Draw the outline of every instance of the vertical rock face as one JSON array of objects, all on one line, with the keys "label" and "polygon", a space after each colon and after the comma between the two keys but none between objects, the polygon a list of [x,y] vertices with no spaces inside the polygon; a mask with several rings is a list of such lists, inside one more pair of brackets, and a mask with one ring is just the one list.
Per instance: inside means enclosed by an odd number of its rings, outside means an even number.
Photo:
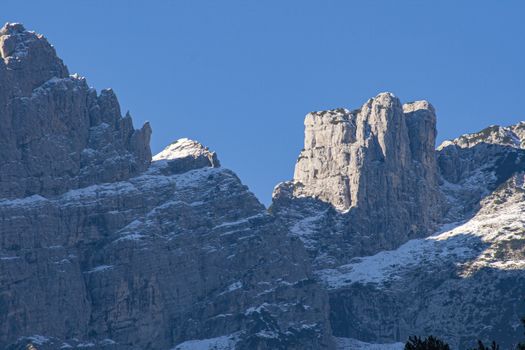
[{"label": "vertical rock face", "polygon": [[85,80],[77,76],[70,76],[66,67],[56,54],[54,49],[43,36],[25,30],[21,24],[6,24],[0,31],[0,79],[2,83],[0,90],[0,123],[2,127],[0,131],[0,198],[11,198],[36,194],[47,195],[57,195],[71,189],[98,183],[126,179],[147,169],[151,159],[149,144],[151,130],[148,123],[139,130],[134,130],[130,115],[122,117],[116,95],[110,90],[103,90],[99,96],[94,89],[89,88]]},{"label": "vertical rock face", "polygon": [[67,78],[69,74],[67,68],[57,56],[55,50],[42,35],[38,35],[32,32],[27,32],[22,24],[14,23],[7,23],[0,31],[0,55],[3,61],[2,69],[0,68],[9,79],[12,84],[10,91],[6,91],[9,97],[20,96],[27,96],[31,94],[32,90],[40,86],[48,80],[52,78]]},{"label": "vertical rock face", "polygon": [[[434,150],[436,131],[436,122],[434,109],[427,101],[420,101],[402,105],[397,97],[389,93],[383,93],[370,100],[358,110],[351,112],[345,109],[309,113],[305,120],[305,145],[296,164],[291,193],[294,198],[306,198],[311,197],[330,204],[350,220],[344,226],[346,241],[353,241],[349,253],[359,245],[365,250],[373,251],[379,248],[391,248],[411,238],[428,234],[442,214],[442,198],[438,189],[437,167]],[[357,244],[362,237],[371,238],[372,244]]]}]

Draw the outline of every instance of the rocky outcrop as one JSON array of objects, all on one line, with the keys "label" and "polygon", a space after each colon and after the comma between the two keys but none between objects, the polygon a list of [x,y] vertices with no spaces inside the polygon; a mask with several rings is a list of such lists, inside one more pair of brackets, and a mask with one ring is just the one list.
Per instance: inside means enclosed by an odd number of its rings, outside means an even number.
[{"label": "rocky outcrop", "polygon": [[[467,349],[475,345],[473,340],[478,339],[488,342],[495,340],[504,348],[513,348],[524,331],[518,326],[521,315],[525,314],[525,306],[521,292],[525,286],[525,264],[523,258],[525,246],[525,193],[524,186],[525,154],[520,148],[521,138],[509,145],[508,138],[498,137],[503,133],[482,131],[445,142],[437,149],[441,188],[446,200],[445,225],[432,236],[411,240],[393,250],[352,259],[346,264],[317,271],[318,277],[330,292],[331,314],[331,326],[336,337],[352,338],[373,343],[387,343],[402,342],[410,335],[436,335],[450,343],[452,348]],[[521,124],[497,130],[519,130]]]},{"label": "rocky outcrop", "polygon": [[[427,196],[434,200],[437,196],[437,185],[434,147],[436,134],[435,127],[436,120],[433,107],[424,100],[402,106],[398,99],[389,93],[384,93],[370,100],[358,110],[351,112],[345,109],[310,113],[305,118],[305,145],[296,164],[294,176],[294,195],[298,197],[306,196],[314,197],[331,204],[342,212],[355,207],[378,210],[385,207],[385,202],[392,203],[406,199],[406,193],[414,191],[410,178],[423,176],[430,183],[421,190]],[[429,204],[418,199],[416,204],[422,204],[425,215],[430,215]],[[380,193],[387,187],[387,193]]]},{"label": "rocky outcrop", "polygon": [[451,145],[455,145],[461,148],[471,148],[479,144],[496,144],[502,146],[507,146],[515,148],[525,148],[525,122],[520,122],[520,123],[506,127],[495,125],[486,128],[476,133],[463,135],[451,141],[446,141],[437,148],[439,150]]},{"label": "rocky outcrop", "polygon": [[517,172],[525,170],[525,151],[521,146],[525,141],[525,134],[519,134],[524,127],[525,123],[519,123],[513,126],[506,127],[494,126],[487,128],[477,133],[464,135],[454,140],[444,142],[437,148],[437,155],[441,180],[441,189],[447,198],[448,208],[445,220],[449,222],[460,221],[477,212],[481,200],[490,194]]},{"label": "rocky outcrop", "polygon": [[210,151],[208,148],[193,140],[185,138],[176,141],[169,145],[162,151],[153,157],[153,161],[164,160],[168,160],[167,164],[168,164],[171,172],[182,172],[187,171],[193,168],[210,167],[219,167],[220,163],[215,152]]},{"label": "rocky outcrop", "polygon": [[[316,222],[339,222],[330,226],[331,234],[325,235],[325,223],[317,227],[310,226],[310,243],[317,242],[311,249],[315,255],[326,255],[313,250],[330,245],[345,245],[336,250],[329,249],[330,260],[341,261],[352,256],[370,253],[383,249],[391,249],[412,238],[425,236],[435,228],[443,212],[443,200],[438,185],[437,166],[434,148],[436,134],[434,109],[427,101],[420,101],[403,105],[396,97],[389,93],[383,93],[370,100],[357,111],[342,109],[307,114],[305,121],[305,146],[296,164],[293,182],[279,185],[274,192],[274,212],[282,212],[283,221],[288,222],[292,232],[299,231],[299,236],[304,236],[304,230],[297,229],[297,217],[307,217],[310,224],[313,211],[317,217]],[[290,205],[294,210],[295,214],[290,215]],[[318,215],[323,212],[327,213],[322,218]],[[313,200],[329,204],[318,203],[314,205]],[[285,200],[285,192],[291,200]],[[339,236],[332,242],[333,236]],[[319,234],[314,233],[319,228]],[[313,209],[306,208],[313,205]]]},{"label": "rocky outcrop", "polygon": [[84,78],[69,75],[67,68],[57,56],[54,49],[43,36],[25,30],[21,24],[6,24],[0,31],[0,79],[2,83],[0,90],[0,123],[2,127],[0,131],[0,198],[12,198],[37,194],[48,196],[62,194],[68,190],[99,183],[123,180],[140,173],[149,166],[151,155],[149,143],[151,130],[147,123],[139,130],[134,130],[129,114],[122,118],[116,95],[110,90],[104,90],[98,96],[94,89],[89,88]]}]

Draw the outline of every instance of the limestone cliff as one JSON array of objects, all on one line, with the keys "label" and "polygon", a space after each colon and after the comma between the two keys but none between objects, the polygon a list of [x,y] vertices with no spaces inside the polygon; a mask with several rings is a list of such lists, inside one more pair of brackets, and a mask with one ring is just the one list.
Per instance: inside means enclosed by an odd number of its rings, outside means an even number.
[{"label": "limestone cliff", "polygon": [[54,49],[43,36],[25,30],[21,24],[6,24],[0,31],[0,79],[2,83],[0,87],[0,125],[0,197],[12,198],[37,194],[44,195],[58,195],[72,189],[99,183],[123,180],[138,174],[147,168],[151,160],[151,153],[149,143],[151,131],[149,124],[145,124],[140,130],[134,130],[130,115],[122,117],[116,95],[110,90],[104,90],[99,94],[87,85],[86,80],[76,75],[70,77],[66,67],[56,54]]},{"label": "limestone cliff", "polygon": [[[368,101],[359,110],[351,111],[344,109],[310,113],[305,118],[305,146],[299,157],[292,182],[284,184],[276,189],[274,209],[279,212],[284,187],[290,187],[287,193],[294,198],[294,202],[311,199],[321,202],[312,205],[324,207],[328,217],[319,220],[338,221],[339,225],[331,225],[331,231],[335,230],[340,237],[335,239],[346,246],[338,253],[331,248],[329,254],[337,260],[395,247],[409,239],[427,235],[435,228],[444,210],[444,201],[438,186],[438,177],[436,157],[434,150],[436,134],[436,119],[433,107],[426,100],[402,105],[397,97],[389,93],[383,93]],[[314,240],[324,247],[334,236],[321,233]],[[284,204],[284,212],[294,203]],[[322,202],[331,205],[325,207]]]}]

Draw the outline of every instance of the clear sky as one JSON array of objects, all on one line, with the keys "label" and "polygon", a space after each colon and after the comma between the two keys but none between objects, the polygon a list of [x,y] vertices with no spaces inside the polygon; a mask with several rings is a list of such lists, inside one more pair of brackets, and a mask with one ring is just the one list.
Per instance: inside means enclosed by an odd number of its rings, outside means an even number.
[{"label": "clear sky", "polygon": [[1,22],[23,22],[27,28],[46,35],[72,72],[86,76],[89,84],[98,90],[109,87],[116,91],[124,113],[130,109],[136,128],[149,119],[153,129],[152,148],[155,154],[172,141],[182,137],[196,139],[216,151],[223,165],[234,170],[265,204],[269,203],[274,184],[292,178],[294,165],[303,141],[303,117],[310,111],[341,107],[356,108],[381,91],[392,91],[404,102],[420,99],[428,99],[437,108],[439,141],[467,132],[473,132],[491,124],[512,124],[525,118],[525,1],[468,1],[318,0],[152,1],[81,0],[45,1],[2,0]]}]

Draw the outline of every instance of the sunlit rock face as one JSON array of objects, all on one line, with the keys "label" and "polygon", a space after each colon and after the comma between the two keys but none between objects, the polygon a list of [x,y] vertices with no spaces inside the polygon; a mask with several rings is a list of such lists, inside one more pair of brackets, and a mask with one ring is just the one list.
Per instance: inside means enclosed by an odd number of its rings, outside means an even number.
[{"label": "sunlit rock face", "polygon": [[[384,206],[384,202],[392,203],[403,199],[408,192],[416,192],[411,179],[427,175],[425,179],[429,184],[420,191],[426,191],[422,197],[436,198],[437,190],[436,165],[434,151],[436,132],[435,125],[436,121],[433,107],[424,100],[403,106],[395,96],[389,93],[383,93],[370,100],[358,110],[351,112],[345,109],[341,109],[310,113],[305,118],[305,144],[297,162],[293,179],[295,196],[311,196],[327,202],[342,211],[355,207],[378,208]],[[386,187],[389,192],[381,194]]]},{"label": "sunlit rock face", "polygon": [[[352,111],[341,109],[310,113],[305,118],[305,146],[299,157],[292,182],[276,188],[274,209],[278,211],[283,198],[282,186],[291,187],[287,192],[296,203],[317,201],[329,204],[334,210],[326,207],[327,217],[319,220],[337,221],[339,225],[332,225],[331,230],[342,236],[335,240],[347,245],[338,252],[331,249],[327,254],[338,260],[383,249],[390,249],[411,238],[425,236],[434,229],[444,210],[444,201],[438,187],[438,175],[435,151],[436,121],[434,109],[427,101],[420,101],[403,105],[392,93],[382,93],[368,101],[358,110]],[[320,246],[338,243],[330,241],[334,236],[321,233],[310,241],[318,241]],[[285,205],[283,215],[288,211]],[[315,206],[324,206],[320,202]]]}]

